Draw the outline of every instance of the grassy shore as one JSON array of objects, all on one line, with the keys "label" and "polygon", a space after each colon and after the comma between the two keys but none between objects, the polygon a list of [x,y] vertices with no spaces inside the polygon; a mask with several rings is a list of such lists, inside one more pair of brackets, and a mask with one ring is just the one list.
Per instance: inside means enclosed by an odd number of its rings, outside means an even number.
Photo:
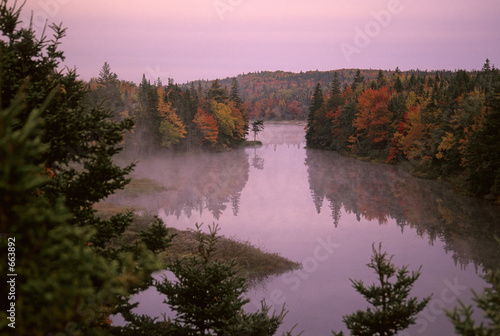
[{"label": "grassy shore", "polygon": [[[283,257],[276,253],[272,253],[264,250],[253,245],[247,241],[242,241],[221,236],[218,241],[216,247],[215,256],[217,260],[228,261],[234,260],[238,266],[240,274],[250,280],[260,280],[272,275],[278,275],[301,267],[300,263],[297,263]],[[196,253],[198,244],[195,238],[196,233],[193,231],[188,231],[171,229],[171,233],[176,234],[171,245],[164,254],[164,257],[167,262],[178,257],[185,257]]]},{"label": "grassy shore", "polygon": [[[290,260],[276,253],[273,253],[253,245],[247,241],[241,241],[237,239],[220,236],[216,246],[215,256],[217,260],[224,261],[235,260],[240,275],[248,279],[250,283],[256,283],[268,277],[285,273],[292,270],[301,268],[301,264]],[[160,254],[164,261],[166,266],[172,261],[178,258],[188,257],[197,253],[198,243],[196,239],[196,232],[193,230],[181,230],[174,228],[169,228],[170,233],[176,234],[170,245],[165,251]],[[138,238],[138,234],[149,226],[155,218],[151,215],[135,215],[132,224],[116,244],[133,244]],[[102,208],[108,212],[99,212],[100,216],[109,217],[111,214],[124,210],[117,206],[108,205]]]}]

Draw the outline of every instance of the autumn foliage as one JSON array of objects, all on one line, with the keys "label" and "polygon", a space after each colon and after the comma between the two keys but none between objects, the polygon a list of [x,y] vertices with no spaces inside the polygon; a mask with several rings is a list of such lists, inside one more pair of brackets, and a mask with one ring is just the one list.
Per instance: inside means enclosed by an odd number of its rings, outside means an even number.
[{"label": "autumn foliage", "polygon": [[370,145],[376,148],[383,148],[388,140],[392,113],[388,109],[388,104],[390,97],[387,87],[376,90],[372,89],[365,90],[358,99],[357,113],[353,125],[357,133],[348,140],[354,144],[350,147],[353,149],[357,148],[354,143],[359,142],[359,137],[366,138],[366,140]]},{"label": "autumn foliage", "polygon": [[202,135],[201,143],[209,144],[214,145],[217,143],[219,130],[218,131],[218,126],[217,122],[212,115],[208,114],[202,109],[198,107],[198,110],[193,121],[196,126]]},{"label": "autumn foliage", "polygon": [[[158,102],[158,112],[160,115],[161,120],[159,130],[162,136],[161,145],[167,147],[171,147],[179,143],[181,139],[185,138],[187,132],[185,126],[172,108],[170,103],[166,103],[163,99]],[[162,97],[163,95],[163,88],[159,88],[158,91],[159,96]]]},{"label": "autumn foliage", "polygon": [[[115,73],[111,79],[107,79],[110,75],[91,80],[88,86],[90,90],[88,96],[87,103],[91,106],[98,105],[105,101],[112,113],[115,119],[120,120],[124,118],[131,117],[136,120],[136,125],[131,133],[125,135],[125,148],[128,153],[150,154],[163,148],[180,150],[199,147],[216,148],[229,148],[240,143],[245,137],[248,131],[248,115],[245,105],[239,95],[238,82],[233,82],[230,92],[216,80],[210,86],[205,88],[192,86],[188,88],[182,88],[170,79],[167,85],[163,85],[160,79],[152,83],[144,77],[138,86],[133,83],[119,80]],[[106,63],[101,73],[110,73],[109,67]]]},{"label": "autumn foliage", "polygon": [[[415,174],[421,176],[447,178],[459,188],[473,194],[499,200],[500,194],[500,117],[500,74],[487,60],[481,71],[469,72],[461,70],[453,72],[428,72],[412,71],[403,73],[397,69],[389,75],[381,71],[376,80],[366,80],[360,75],[356,77],[350,86],[345,86],[339,94],[338,83],[332,82],[332,92],[317,106],[317,93],[311,97],[311,106],[316,106],[309,114],[306,139],[308,146],[328,149],[376,160],[402,164]],[[327,103],[336,100],[337,104]]]}]

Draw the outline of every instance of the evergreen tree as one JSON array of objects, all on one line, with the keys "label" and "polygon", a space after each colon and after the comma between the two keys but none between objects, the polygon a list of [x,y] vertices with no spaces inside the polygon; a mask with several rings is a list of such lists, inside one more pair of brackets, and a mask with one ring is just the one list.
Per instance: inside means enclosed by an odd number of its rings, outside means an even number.
[{"label": "evergreen tree", "polygon": [[487,92],[492,92],[493,82],[495,75],[496,72],[494,68],[490,64],[490,60],[486,59],[481,71],[478,75],[478,79],[477,79],[479,87],[484,91]]},{"label": "evergreen tree", "polygon": [[190,87],[190,94],[195,101],[197,102],[199,97],[198,98],[198,93],[195,87],[194,82],[191,82]]},{"label": "evergreen tree", "polygon": [[237,271],[234,262],[226,263],[215,260],[214,255],[218,238],[216,234],[218,230],[217,226],[209,227],[210,234],[206,235],[202,233],[198,224],[197,231],[198,250],[195,255],[174,261],[169,267],[177,279],[172,281],[167,279],[156,285],[157,290],[167,296],[166,302],[177,314],[173,322],[176,335],[236,335],[240,334],[261,336],[274,335],[281,324],[285,315],[284,309],[280,314],[268,316],[269,309],[263,302],[261,310],[254,313],[245,313],[242,308],[249,300],[242,297],[248,288],[245,279],[237,275]]},{"label": "evergreen tree", "polygon": [[484,312],[484,316],[490,321],[486,325],[481,322],[478,326],[473,319],[473,310],[471,305],[467,306],[460,301],[460,308],[456,308],[452,311],[446,311],[446,313],[454,325],[456,333],[463,336],[493,336],[500,335],[500,270],[489,270],[484,279],[491,284],[491,287],[486,288],[480,296],[474,292],[474,300],[479,308]]},{"label": "evergreen tree", "polygon": [[262,120],[257,120],[252,123],[252,131],[254,134],[254,141],[256,141],[256,137],[258,133],[262,131],[264,128],[264,121]]},{"label": "evergreen tree", "polygon": [[[333,117],[332,124],[332,142],[331,149],[333,149],[340,152],[344,152],[348,150],[348,139],[350,135],[354,134],[355,131],[353,125],[353,121],[355,120],[357,112],[357,105],[355,99],[348,99],[336,113],[331,116]],[[351,91],[350,86],[345,90]]]},{"label": "evergreen tree", "polygon": [[[49,169],[53,177],[44,188],[45,195],[54,199],[64,196],[66,205],[74,216],[71,221],[80,226],[93,225],[97,231],[96,236],[108,225],[115,226],[118,231],[124,230],[129,221],[127,216],[119,215],[109,221],[103,221],[95,216],[92,205],[128,184],[127,174],[133,169],[133,164],[122,168],[112,163],[112,157],[120,151],[119,145],[123,138],[123,133],[133,127],[132,120],[126,119],[118,123],[110,120],[111,114],[108,110],[97,107],[86,108],[83,103],[86,91],[73,69],[64,74],[57,69],[64,58],[63,52],[57,49],[66,31],[58,26],[52,25],[54,39],[50,40],[43,36],[36,38],[36,32],[29,28],[19,28],[19,17],[21,9],[8,8],[6,1],[2,1],[0,7],[0,25],[2,32],[8,39],[0,40],[0,63],[2,106],[9,105],[22,86],[23,90],[23,103],[27,109],[33,110],[41,106],[49,95],[53,93],[53,98],[48,102],[42,114],[44,131],[42,141],[50,146],[40,163]],[[19,117],[21,126],[28,118],[22,111]],[[33,48],[23,48],[30,44]]]},{"label": "evergreen tree", "polygon": [[326,105],[328,111],[336,110],[341,106],[343,102],[341,84],[337,72],[334,73],[334,78],[331,84],[331,88],[329,96]]},{"label": "evergreen tree", "polygon": [[[398,331],[403,330],[415,323],[415,316],[424,309],[430,299],[430,296],[419,301],[417,298],[408,298],[409,293],[413,285],[420,275],[420,270],[408,274],[407,267],[397,268],[391,261],[392,257],[387,258],[387,253],[381,251],[381,243],[376,251],[374,243],[372,246],[373,254],[370,262],[367,266],[373,269],[377,275],[379,280],[379,285],[374,284],[366,287],[362,280],[351,280],[353,286],[374,308],[369,308],[365,311],[360,310],[352,314],[346,315],[342,318],[344,322],[353,335],[358,336],[369,336],[376,335],[385,336],[396,335]],[[336,333],[332,331],[332,334],[337,336],[344,335],[343,332]],[[396,275],[395,282],[390,280]]]},{"label": "evergreen tree", "polygon": [[84,97],[84,103],[90,108],[96,108],[105,109],[112,113],[114,120],[119,121],[123,119],[120,113],[127,110],[132,114],[132,110],[128,104],[127,98],[123,99],[118,86],[119,84],[117,75],[111,71],[109,64],[106,61],[99,73],[99,77],[97,80],[97,85],[93,85],[95,80],[91,79],[90,87],[95,86],[95,88],[88,91]]},{"label": "evergreen tree", "polygon": [[200,99],[200,101],[203,97],[203,90],[202,86],[201,81],[198,81],[198,85],[197,90],[198,99]]},{"label": "evergreen tree", "polygon": [[364,76],[361,75],[361,72],[359,68],[356,72],[356,74],[353,82],[351,85],[352,90],[353,90],[355,93],[358,86],[363,84],[365,80]]},{"label": "evergreen tree", "polygon": [[384,74],[382,70],[380,69],[378,73],[376,81],[378,85],[378,88],[380,88],[386,85],[386,82]]},{"label": "evergreen tree", "polygon": [[175,235],[171,234],[163,222],[159,217],[155,216],[153,221],[146,230],[140,232],[139,236],[142,242],[147,246],[149,250],[156,254],[162,252],[170,246],[171,241]]},{"label": "evergreen tree", "polygon": [[500,129],[500,75],[496,73],[496,77],[493,84],[493,92],[487,95],[486,108],[482,115],[476,118],[476,121],[465,140],[462,148],[463,160],[462,165],[466,168],[468,181],[470,190],[476,195],[489,195],[496,198],[500,196],[500,148],[498,145],[500,142],[500,134],[498,130]]},{"label": "evergreen tree", "polygon": [[320,109],[324,102],[324,98],[319,81],[316,85],[311,101],[307,122],[307,126],[306,140],[312,144],[314,132],[313,127],[314,122],[315,118],[315,112]]},{"label": "evergreen tree", "polygon": [[[40,163],[50,149],[50,144],[43,142],[44,121],[41,116],[55,96],[55,92],[37,109],[28,114],[24,113],[24,91],[19,98],[12,100],[11,106],[0,110],[0,204],[0,231],[7,236],[0,239],[0,249],[14,252],[9,263],[0,263],[1,274],[19,274],[15,279],[15,300],[9,301],[15,303],[13,316],[6,308],[0,312],[0,330],[13,329],[20,335],[42,335],[67,333],[91,335],[104,335],[109,325],[109,318],[122,297],[128,297],[127,291],[143,284],[147,274],[159,268],[159,263],[143,251],[135,250],[135,256],[122,254],[119,262],[113,262],[97,253],[90,242],[96,237],[90,225],[78,227],[72,224],[73,213],[66,207],[63,194],[56,198],[44,191],[57,177]],[[3,286],[1,295],[7,299],[7,286]],[[136,262],[134,258],[141,259],[144,264]],[[24,121],[20,115],[27,116]]]},{"label": "evergreen tree", "polygon": [[[133,165],[122,167],[115,165],[112,159],[119,151],[124,132],[131,129],[133,124],[129,118],[118,123],[110,120],[111,112],[98,107],[86,107],[83,103],[86,89],[73,70],[62,72],[58,70],[65,55],[57,48],[66,31],[59,26],[51,25],[55,38],[49,39],[43,34],[38,38],[32,27],[20,28],[19,16],[22,8],[9,7],[6,0],[1,0],[0,5],[0,89],[1,93],[0,110],[4,111],[18,105],[15,116],[8,116],[11,122],[1,121],[3,147],[12,152],[1,154],[2,170],[2,208],[1,231],[16,238],[17,253],[20,263],[16,269],[24,276],[18,278],[20,311],[18,316],[25,334],[34,335],[65,332],[82,333],[89,335],[104,333],[106,316],[115,312],[120,300],[127,300],[130,294],[151,278],[151,273],[159,268],[160,264],[142,244],[135,245],[133,254],[129,246],[114,247],[110,244],[112,239],[119,237],[130,224],[132,214],[119,214],[105,220],[97,216],[92,206],[129,182],[126,176],[132,169]],[[31,182],[16,181],[10,171],[17,171]],[[21,197],[12,194],[17,184],[26,196]],[[33,152],[22,152],[22,143],[30,145]],[[19,141],[18,150],[14,145],[17,136]],[[103,294],[107,300],[95,300]],[[30,111],[38,111],[39,118]],[[12,157],[13,163],[9,163],[7,157]],[[91,311],[90,316],[81,311]],[[33,177],[35,166],[38,170]]]},{"label": "evergreen tree", "polygon": [[218,103],[225,103],[228,99],[228,94],[226,89],[222,87],[218,79],[217,79],[212,82],[212,83],[206,94],[206,100],[210,102],[210,101],[214,100]]},{"label": "evergreen tree", "polygon": [[249,118],[248,113],[241,97],[240,96],[239,87],[238,82],[236,78],[233,78],[233,80],[230,92],[229,100],[235,104],[236,109],[240,112],[242,120],[244,124],[244,132],[245,136],[248,132],[249,125]]},{"label": "evergreen tree", "polygon": [[487,58],[482,68],[482,72],[487,73],[489,73],[491,71],[490,60]]},{"label": "evergreen tree", "polygon": [[243,101],[240,96],[239,87],[238,82],[236,78],[233,78],[232,84],[229,97],[230,101],[234,102],[237,108],[241,110],[243,106]]},{"label": "evergreen tree", "polygon": [[147,154],[159,148],[161,144],[161,134],[160,130],[161,122],[161,117],[158,111],[158,106],[160,97],[158,95],[156,86],[151,84],[146,78],[144,74],[139,88],[139,102],[138,121],[137,126],[138,130],[139,144],[138,152]]},{"label": "evergreen tree", "polygon": [[106,61],[99,73],[99,75],[98,82],[104,84],[111,83],[117,80],[117,74],[112,72],[110,66]]},{"label": "evergreen tree", "polygon": [[394,84],[394,89],[395,89],[397,93],[401,93],[403,90],[403,85],[401,81],[400,76],[396,76]]}]

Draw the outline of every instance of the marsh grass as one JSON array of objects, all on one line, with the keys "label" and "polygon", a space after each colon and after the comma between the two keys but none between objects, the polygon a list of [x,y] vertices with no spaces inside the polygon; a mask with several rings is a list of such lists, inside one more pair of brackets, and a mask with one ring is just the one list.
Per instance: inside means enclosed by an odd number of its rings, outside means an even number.
[{"label": "marsh grass", "polygon": [[[215,260],[228,262],[234,260],[238,269],[239,274],[248,279],[250,284],[259,282],[270,276],[282,274],[292,270],[301,268],[301,264],[290,260],[276,253],[272,253],[255,246],[247,241],[241,241],[237,239],[218,236],[218,240],[216,245]],[[197,255],[199,242],[196,238],[196,232],[193,230],[181,230],[173,228],[169,228],[169,232],[175,235],[170,245],[165,251],[160,254],[166,265],[178,258],[180,259]],[[153,216],[149,215],[134,215],[134,219],[131,225],[116,244],[134,244],[137,240],[140,232],[148,227],[153,220]]]},{"label": "marsh grass", "polygon": [[[216,260],[229,262],[234,259],[239,270],[240,275],[251,281],[259,281],[269,276],[282,274],[292,270],[300,268],[301,264],[290,260],[276,253],[270,252],[255,246],[247,241],[243,241],[233,238],[229,238],[219,235],[214,256]],[[191,256],[197,254],[198,241],[196,239],[196,233],[191,230],[179,230],[170,228],[170,232],[176,234],[171,245],[164,254],[165,261],[168,262],[176,258],[181,258]]]}]

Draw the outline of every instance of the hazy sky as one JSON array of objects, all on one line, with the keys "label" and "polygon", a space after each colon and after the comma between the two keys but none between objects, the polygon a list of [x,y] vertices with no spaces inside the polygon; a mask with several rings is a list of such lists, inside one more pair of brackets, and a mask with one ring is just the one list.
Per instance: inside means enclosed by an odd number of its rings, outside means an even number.
[{"label": "hazy sky", "polygon": [[75,67],[84,80],[96,76],[106,60],[121,79],[140,82],[143,72],[151,81],[159,77],[165,82],[170,77],[180,84],[190,80],[223,78],[249,72],[283,70],[287,71],[330,70],[344,68],[407,69],[480,69],[487,57],[495,66],[500,67],[500,1],[492,0],[260,0],[28,0],[23,15],[27,21],[32,10],[34,25],[41,28],[46,19],[50,22],[62,23],[68,30],[62,46],[66,56],[66,66]]}]

